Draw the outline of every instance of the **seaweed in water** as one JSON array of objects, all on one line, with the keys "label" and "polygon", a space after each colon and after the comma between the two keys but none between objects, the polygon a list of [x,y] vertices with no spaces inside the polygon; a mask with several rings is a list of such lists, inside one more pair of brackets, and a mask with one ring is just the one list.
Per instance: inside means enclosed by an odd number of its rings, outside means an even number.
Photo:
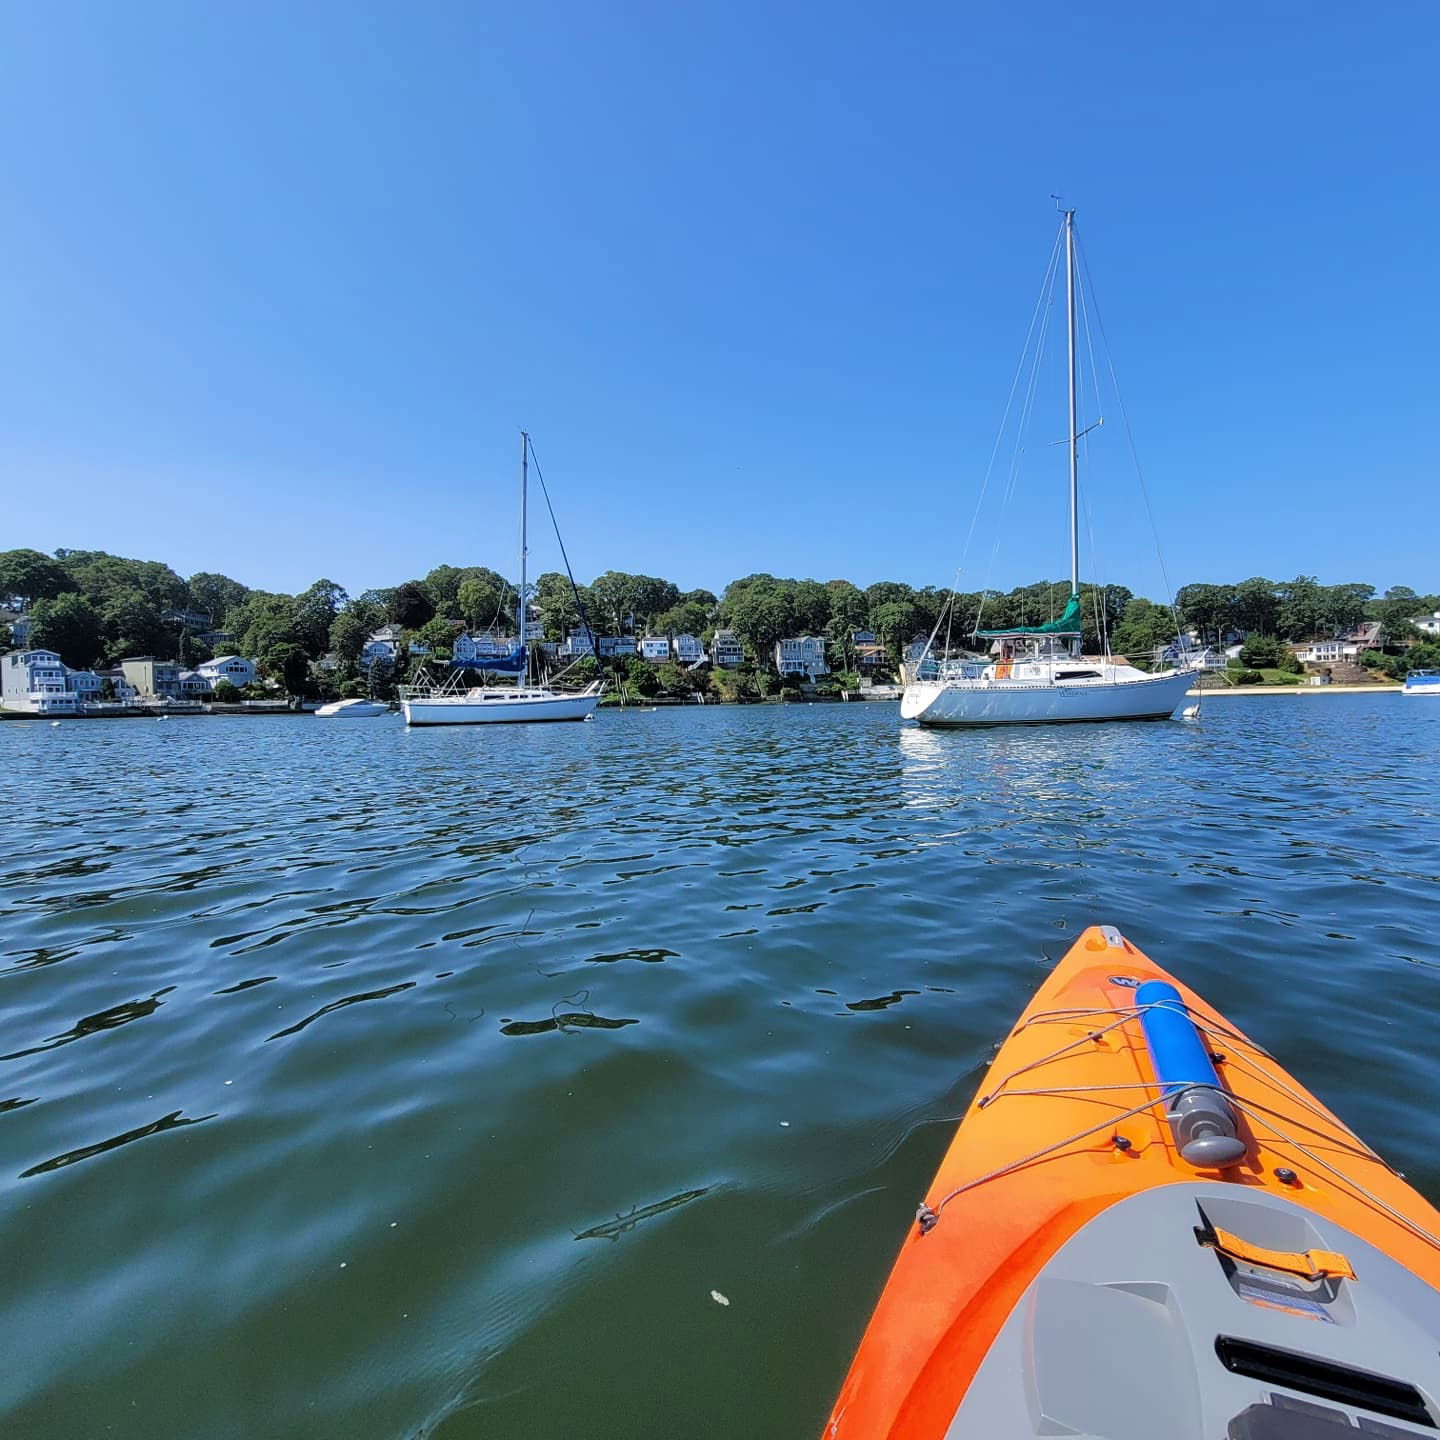
[{"label": "seaweed in water", "polygon": [[681,1206],[708,1193],[710,1186],[684,1191],[660,1201],[637,1207],[616,1216],[614,1220],[602,1222],[574,1235],[575,1240],[602,1238],[614,1241],[641,1222]]},{"label": "seaweed in water", "polygon": [[67,1152],[24,1170],[18,1178],[27,1178],[59,1169],[146,1137],[169,1130],[202,1123],[216,1117],[212,1114],[184,1119],[181,1111],[174,1111],[153,1122],[90,1145]]}]

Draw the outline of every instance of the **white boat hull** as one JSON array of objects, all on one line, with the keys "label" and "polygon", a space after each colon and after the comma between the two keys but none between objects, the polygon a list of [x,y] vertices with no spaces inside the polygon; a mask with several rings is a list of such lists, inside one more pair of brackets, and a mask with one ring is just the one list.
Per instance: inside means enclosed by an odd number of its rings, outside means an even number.
[{"label": "white boat hull", "polygon": [[936,727],[959,727],[1170,718],[1195,678],[1191,671],[1179,671],[1122,681],[1061,681],[957,680],[912,683],[906,687],[901,704],[901,717]]},{"label": "white boat hull", "polygon": [[500,698],[472,698],[466,695],[432,697],[425,699],[407,699],[401,703],[407,725],[414,726],[583,721],[592,714],[599,702],[599,692],[597,687],[593,692],[565,695],[543,692]]},{"label": "white boat hull", "polygon": [[383,702],[357,699],[335,702],[322,706],[314,712],[318,718],[372,718],[388,714],[391,707]]}]

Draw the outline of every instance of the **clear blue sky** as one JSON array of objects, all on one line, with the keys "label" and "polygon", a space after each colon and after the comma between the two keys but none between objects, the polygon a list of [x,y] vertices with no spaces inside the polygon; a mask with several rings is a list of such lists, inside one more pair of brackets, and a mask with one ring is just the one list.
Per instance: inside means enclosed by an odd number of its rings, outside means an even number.
[{"label": "clear blue sky", "polygon": [[[1174,581],[1296,575],[1440,589],[1434,510],[1437,450],[1437,5],[990,3],[870,6],[685,3],[174,3],[14,0],[0,11],[0,546],[92,546],[292,591],[323,575],[353,589],[397,582],[443,562],[514,568],[516,427],[531,429],[582,581],[611,566],[713,588],[744,572],[946,583],[954,571],[1054,231],[1054,191],[1075,204]],[[989,579],[1007,585],[1065,572],[1063,434],[1062,396],[1054,386]],[[1093,498],[1101,576],[1155,596],[1162,587],[1118,424],[1096,434]],[[969,582],[985,579],[993,531],[970,552]]]}]

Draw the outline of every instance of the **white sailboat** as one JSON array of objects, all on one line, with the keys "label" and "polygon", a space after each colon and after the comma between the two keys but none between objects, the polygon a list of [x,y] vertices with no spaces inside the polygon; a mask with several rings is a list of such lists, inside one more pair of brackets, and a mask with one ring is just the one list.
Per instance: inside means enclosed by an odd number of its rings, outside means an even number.
[{"label": "white sailboat", "polygon": [[975,632],[978,638],[992,642],[998,653],[992,661],[940,662],[934,678],[914,678],[904,687],[901,716],[929,726],[954,727],[1169,718],[1193,681],[1194,671],[1186,667],[1152,675],[1111,657],[1095,660],[1082,656],[1079,581],[1078,510],[1078,434],[1076,416],[1076,277],[1073,209],[1064,211],[1064,225],[1068,330],[1069,464],[1071,595],[1062,616],[1046,624]]},{"label": "white sailboat", "polygon": [[598,704],[602,686],[598,680],[578,692],[559,692],[543,684],[527,683],[532,670],[528,616],[527,560],[528,554],[527,517],[529,434],[522,431],[520,575],[518,597],[519,645],[509,656],[486,666],[491,670],[518,674],[515,686],[488,685],[464,689],[448,687],[404,687],[401,691],[401,708],[408,726],[418,726],[573,721],[589,719]]}]

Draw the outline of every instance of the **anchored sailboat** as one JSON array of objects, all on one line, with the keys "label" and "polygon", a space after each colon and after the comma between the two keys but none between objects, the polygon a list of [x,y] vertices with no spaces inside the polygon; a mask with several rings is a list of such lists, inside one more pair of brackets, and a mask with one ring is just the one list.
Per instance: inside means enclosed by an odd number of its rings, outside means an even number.
[{"label": "anchored sailboat", "polygon": [[518,607],[519,641],[509,654],[485,661],[484,670],[517,675],[517,684],[506,686],[489,685],[462,690],[445,687],[407,687],[402,690],[402,709],[407,724],[412,726],[557,721],[584,721],[597,707],[602,686],[598,680],[578,692],[562,692],[530,680],[535,670],[528,618],[527,560],[528,556],[528,465],[531,449],[528,433],[522,431],[520,507],[521,529]]},{"label": "anchored sailboat", "polygon": [[925,725],[954,727],[1057,722],[1169,718],[1192,682],[1193,670],[1183,668],[1152,675],[1108,656],[1098,660],[1082,657],[1078,530],[1078,433],[1076,413],[1076,282],[1074,210],[1065,210],[1064,221],[1068,339],[1068,417],[1071,591],[1064,613],[1046,624],[975,631],[977,638],[991,642],[998,652],[994,661],[942,662],[934,679],[913,679],[902,692],[901,715]]}]

